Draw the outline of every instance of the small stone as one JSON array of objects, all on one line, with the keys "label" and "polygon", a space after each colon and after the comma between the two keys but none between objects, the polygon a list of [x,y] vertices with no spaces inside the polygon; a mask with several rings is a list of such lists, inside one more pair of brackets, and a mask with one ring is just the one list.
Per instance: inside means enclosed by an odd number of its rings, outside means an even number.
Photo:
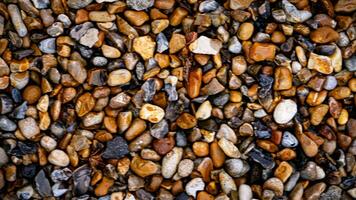
[{"label": "small stone", "polygon": [[201,94],[204,95],[214,95],[219,93],[225,90],[225,87],[215,78],[213,79],[206,85],[202,88],[201,89]]},{"label": "small stone", "polygon": [[82,95],[78,98],[78,99],[76,103],[75,110],[79,117],[81,117],[85,115],[91,111],[94,108],[95,104],[95,100],[90,93],[86,93]]},{"label": "small stone", "polygon": [[332,28],[328,26],[323,26],[310,33],[310,37],[313,42],[317,43],[324,44],[332,42],[334,42],[338,41],[339,37],[338,31],[337,33],[333,28]]},{"label": "small stone", "polygon": [[322,179],[325,177],[325,173],[323,169],[314,162],[313,161],[309,161],[306,165],[305,167],[301,172],[301,177],[304,179],[314,181]]},{"label": "small stone", "polygon": [[298,146],[298,141],[296,137],[291,133],[287,131],[286,130],[283,134],[281,143],[282,145],[283,146],[288,148],[290,147],[294,147]]},{"label": "small stone", "polygon": [[230,1],[229,5],[232,10],[243,9],[248,8],[253,1],[254,0],[230,0],[229,3]]},{"label": "small stone", "polygon": [[116,136],[115,138],[107,143],[107,146],[103,154],[102,153],[103,158],[108,159],[118,159],[123,157],[129,153],[128,146],[127,142],[121,137],[120,136]]},{"label": "small stone", "polygon": [[307,200],[310,200],[319,199],[321,194],[325,191],[326,187],[327,187],[325,183],[321,182],[319,183],[317,183],[309,187],[305,190],[304,196],[305,196]]},{"label": "small stone", "polygon": [[0,167],[1,167],[8,163],[9,161],[9,159],[4,149],[0,147]]},{"label": "small stone", "polygon": [[203,12],[202,13],[206,12],[210,12],[215,10],[219,7],[219,3],[214,0],[206,0],[202,2],[201,2],[199,6],[199,12]]},{"label": "small stone", "polygon": [[143,105],[139,113],[140,118],[146,120],[150,121],[152,123],[157,123],[162,120],[165,114],[164,110],[161,108],[155,105],[146,103],[146,104]]},{"label": "small stone", "polygon": [[19,8],[14,4],[9,4],[7,8],[8,8],[8,12],[10,15],[12,23],[17,32],[20,37],[23,37],[27,35],[28,31],[25,24],[24,24]]},{"label": "small stone", "polygon": [[73,172],[73,176],[72,177],[74,186],[73,188],[74,194],[78,195],[82,195],[86,193],[88,191],[90,183],[91,178],[90,175],[92,170],[91,170],[89,166],[85,165],[83,165],[79,167]]},{"label": "small stone", "polygon": [[38,46],[40,50],[44,53],[52,54],[56,53],[56,39],[54,38],[47,38],[49,39],[45,39],[40,42]]},{"label": "small stone", "polygon": [[283,191],[284,187],[283,183],[280,179],[273,177],[274,178],[269,178],[263,185],[263,189],[268,190],[270,190],[274,192],[276,196],[281,196],[283,195]]},{"label": "small stone", "polygon": [[221,138],[218,143],[219,145],[219,146],[226,155],[232,158],[238,158],[242,155],[241,154],[238,148],[230,141],[224,138]]},{"label": "small stone", "polygon": [[226,194],[229,194],[233,191],[237,191],[237,188],[233,178],[226,173],[225,171],[221,171],[219,174],[219,179],[222,191]]},{"label": "small stone", "polygon": [[17,127],[16,123],[15,123],[9,119],[9,118],[4,115],[1,115],[0,118],[0,129],[3,131],[8,131],[10,132],[15,131]]},{"label": "small stone", "polygon": [[248,163],[247,162],[240,159],[230,159],[225,162],[225,168],[228,174],[235,178],[237,178],[241,177],[247,173],[250,169],[250,167]]},{"label": "small stone", "polygon": [[80,83],[84,83],[87,77],[87,72],[85,68],[81,62],[77,61],[71,60],[68,65],[68,71],[71,76],[77,81]]},{"label": "small stone", "polygon": [[44,170],[41,170],[36,176],[34,181],[35,181],[36,188],[39,194],[43,197],[48,197],[52,196],[52,192],[51,188],[50,183],[45,174]]},{"label": "small stone", "polygon": [[143,10],[144,10],[153,6],[154,2],[154,0],[127,0],[126,2],[127,6],[133,9],[138,11]]},{"label": "small stone", "polygon": [[334,90],[332,89],[336,88],[337,84],[337,78],[336,80],[335,76],[333,76],[329,75],[331,76],[326,76],[326,79],[324,83],[324,89],[329,90]]},{"label": "small stone", "polygon": [[132,77],[131,72],[126,69],[119,69],[114,71],[113,71],[109,74],[107,82],[109,86],[118,86],[123,85],[129,83]]},{"label": "small stone", "polygon": [[141,55],[141,57],[145,60],[147,60],[153,57],[155,49],[156,43],[150,36],[141,36],[143,37],[138,37],[134,39],[133,44],[133,50]]},{"label": "small stone", "polygon": [[156,38],[157,47],[156,50],[157,52],[161,53],[165,51],[169,48],[169,44],[167,39],[165,35],[163,33],[159,33]]},{"label": "small stone", "polygon": [[320,195],[320,200],[325,200],[338,199],[342,199],[342,195],[343,191],[340,187],[333,185],[329,187],[328,190]]},{"label": "small stone", "polygon": [[237,143],[237,136],[235,132],[231,127],[226,124],[222,124],[219,129],[216,135],[216,138],[221,139],[221,138],[225,138],[230,141],[234,143],[234,144]]},{"label": "small stone", "polygon": [[201,120],[205,120],[209,118],[211,116],[212,108],[210,101],[206,101],[204,102],[199,106],[198,110],[197,110],[195,115],[196,119]]},{"label": "small stone", "polygon": [[253,196],[252,190],[250,186],[245,184],[241,184],[239,187],[238,193],[239,197],[239,200],[251,200]]},{"label": "small stone", "polygon": [[56,37],[60,35],[64,32],[64,28],[63,23],[59,22],[56,22],[54,23],[50,26],[47,28],[47,32],[50,36],[55,37]]},{"label": "small stone", "polygon": [[178,166],[179,163],[182,158],[183,154],[183,149],[181,148],[175,147],[163,158],[162,163],[162,176],[167,179],[171,178],[177,170]]},{"label": "small stone", "polygon": [[143,178],[151,175],[156,174],[160,171],[160,167],[158,165],[151,161],[145,160],[137,156],[135,156],[131,161],[130,168],[131,170],[141,177],[143,177]]},{"label": "small stone", "polygon": [[287,162],[283,161],[283,163],[282,161],[276,169],[275,168],[274,176],[278,178],[284,182],[286,182],[291,175],[292,175],[293,171],[293,167]]},{"label": "small stone", "polygon": [[[169,20],[167,19],[157,19],[159,20],[155,20],[151,23],[152,31],[154,34],[158,34],[165,30],[169,25]],[[159,45],[157,40],[157,52],[159,49]]]},{"label": "small stone", "polygon": [[192,160],[188,159],[185,159],[181,160],[178,166],[178,172],[177,172],[179,176],[185,178],[183,177],[187,177],[193,172],[194,166],[194,162]]},{"label": "small stone", "polygon": [[273,113],[273,117],[276,122],[280,124],[284,124],[288,122],[293,119],[293,118],[297,112],[297,104],[292,100],[288,99],[286,100],[282,100],[275,108]]},{"label": "small stone", "polygon": [[153,125],[150,130],[150,134],[154,137],[158,139],[161,139],[162,138],[167,134],[169,130],[169,126],[166,120],[162,119],[164,120],[161,120],[160,122]]},{"label": "small stone", "polygon": [[99,39],[99,31],[95,28],[89,28],[84,35],[80,38],[79,43],[90,48],[92,48]]},{"label": "small stone", "polygon": [[70,161],[68,156],[65,152],[61,150],[55,149],[50,153],[48,157],[48,161],[52,164],[56,166],[64,167],[68,166]]},{"label": "small stone", "polygon": [[99,22],[110,22],[115,20],[116,19],[115,15],[111,14],[106,11],[91,11],[88,16],[90,21]]},{"label": "small stone", "polygon": [[334,8],[336,12],[352,12],[356,10],[356,2],[352,0],[338,0]]},{"label": "small stone", "polygon": [[356,57],[355,55],[351,57],[352,58],[346,59],[344,60],[345,66],[349,71],[354,72],[356,71]]},{"label": "small stone", "polygon": [[[126,17],[130,24],[134,25],[135,26],[140,26],[144,24],[145,22],[149,20],[149,16],[143,11],[138,11],[128,10],[124,12],[125,17]],[[155,33],[157,34],[160,32]]]},{"label": "small stone", "polygon": [[205,184],[206,183],[204,183],[202,178],[195,178],[193,179],[186,184],[185,190],[187,194],[194,197],[195,198],[196,198],[197,192],[200,191],[204,190]]},{"label": "small stone", "polygon": [[57,145],[57,142],[52,138],[48,136],[45,136],[41,138],[40,142],[41,146],[47,150],[49,152],[55,149]]},{"label": "small stone", "polygon": [[83,8],[89,5],[93,0],[68,0],[67,3],[67,4],[70,8],[77,9]]},{"label": "small stone", "polygon": [[249,40],[253,34],[254,30],[254,28],[253,24],[249,22],[244,22],[246,23],[241,24],[238,30],[237,35],[240,40]]},{"label": "small stone", "polygon": [[266,43],[261,43],[255,42],[250,49],[249,56],[252,59],[258,62],[267,60],[269,61],[273,61],[275,57],[276,50],[276,46],[274,44]]},{"label": "small stone", "polygon": [[242,49],[242,44],[241,44],[236,36],[234,36],[230,38],[229,43],[228,50],[232,53],[236,54],[241,53]]},{"label": "small stone", "polygon": [[183,129],[190,129],[197,125],[197,119],[196,121],[195,117],[188,113],[182,113],[184,114],[180,115],[176,121],[178,126]]},{"label": "small stone", "polygon": [[94,26],[92,22],[85,22],[85,23],[77,25],[72,28],[70,32],[70,36],[76,40],[78,41],[86,34],[88,30]]},{"label": "small stone", "polygon": [[27,118],[20,120],[18,123],[19,128],[21,132],[24,136],[24,137],[28,139],[32,139],[39,134],[40,134],[40,130],[35,120],[31,117],[27,117]]},{"label": "small stone", "polygon": [[299,10],[291,3],[287,0],[282,0],[282,6],[287,16],[287,21],[294,23],[300,23],[304,22],[310,18],[312,17],[312,13],[309,11],[303,10]]},{"label": "small stone", "polygon": [[186,43],[186,41],[185,36],[177,33],[173,33],[173,34],[170,40],[169,45],[169,50],[170,54],[172,54],[176,53],[180,50],[185,47]]},{"label": "small stone", "polygon": [[29,186],[26,186],[18,190],[16,193],[17,198],[20,199],[28,200],[31,199],[31,198],[34,194],[34,190],[32,186],[31,185],[27,185]]},{"label": "small stone", "polygon": [[115,58],[119,58],[121,56],[121,52],[118,49],[111,46],[105,45],[106,44],[102,45],[101,50],[102,48],[102,52],[105,57],[114,59]]},{"label": "small stone", "polygon": [[293,86],[292,79],[293,78],[292,75],[291,70],[286,67],[278,67],[277,69],[276,67],[274,74],[275,74],[274,89],[275,90],[287,90],[291,88]]},{"label": "small stone", "polygon": [[200,36],[199,38],[189,45],[189,47],[190,51],[197,54],[201,54],[214,55],[218,54],[220,50],[222,47],[222,43],[220,40],[214,39],[209,38],[205,36]]},{"label": "small stone", "polygon": [[114,179],[107,177],[104,176],[100,183],[97,186],[94,191],[96,196],[104,196],[109,192],[110,186],[111,188],[114,184]]}]

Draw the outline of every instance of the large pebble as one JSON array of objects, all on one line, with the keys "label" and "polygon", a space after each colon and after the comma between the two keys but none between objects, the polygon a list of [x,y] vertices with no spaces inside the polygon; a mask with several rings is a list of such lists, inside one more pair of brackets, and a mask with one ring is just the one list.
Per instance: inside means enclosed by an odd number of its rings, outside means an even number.
[{"label": "large pebble", "polygon": [[61,150],[55,149],[50,153],[48,157],[48,161],[52,164],[56,166],[64,167],[68,166],[70,161],[68,156],[65,152]]},{"label": "large pebble", "polygon": [[162,176],[167,179],[171,178],[177,170],[178,166],[179,163],[182,158],[183,154],[183,149],[178,147],[175,147],[163,158],[162,163]]},{"label": "large pebble", "polygon": [[21,132],[24,136],[24,137],[28,139],[32,139],[40,133],[40,130],[35,120],[31,117],[27,117],[27,118],[20,120],[18,123],[19,128]]},{"label": "large pebble", "polygon": [[280,124],[284,124],[288,122],[293,119],[293,118],[297,112],[297,104],[292,100],[288,99],[286,100],[282,100],[276,107],[273,113],[273,117],[276,122]]},{"label": "large pebble", "polygon": [[109,74],[108,81],[107,81],[109,86],[117,86],[126,84],[131,80],[132,76],[130,72],[131,71],[129,71],[125,69],[120,69],[113,71]]},{"label": "large pebble", "polygon": [[214,39],[209,38],[205,36],[200,36],[199,38],[192,43],[190,44],[189,48],[193,53],[200,54],[214,55],[218,54],[220,50],[222,47],[222,43],[220,40]]},{"label": "large pebble", "polygon": [[195,178],[193,179],[186,184],[185,190],[187,194],[194,197],[195,199],[196,197],[196,195],[198,191],[200,191],[204,190],[205,184],[202,178]]},{"label": "large pebble", "polygon": [[248,163],[247,162],[240,159],[230,159],[225,162],[225,168],[227,172],[230,175],[235,178],[241,177],[242,176],[246,174],[250,169],[250,167]]},{"label": "large pebble", "polygon": [[163,118],[165,114],[164,110],[156,105],[150,104],[149,105],[148,103],[143,105],[139,113],[140,118],[146,120],[150,121],[152,123],[156,123],[160,122]]},{"label": "large pebble", "polygon": [[322,179],[325,177],[325,173],[323,169],[314,162],[313,161],[309,161],[306,165],[305,167],[301,172],[301,177],[304,179],[314,181]]}]

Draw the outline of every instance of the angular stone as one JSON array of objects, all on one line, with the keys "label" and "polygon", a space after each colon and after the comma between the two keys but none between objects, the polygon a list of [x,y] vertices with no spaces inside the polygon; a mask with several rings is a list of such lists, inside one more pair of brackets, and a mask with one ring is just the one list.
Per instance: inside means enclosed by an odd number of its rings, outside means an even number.
[{"label": "angular stone", "polygon": [[189,48],[191,52],[198,54],[214,55],[218,54],[220,50],[222,47],[222,43],[220,40],[216,39],[212,39],[205,36],[200,36],[199,38],[189,45]]},{"label": "angular stone", "polygon": [[116,136],[113,140],[108,142],[107,145],[107,146],[103,154],[102,153],[103,158],[108,159],[118,159],[123,157],[129,154],[128,145],[125,139],[120,136]]}]

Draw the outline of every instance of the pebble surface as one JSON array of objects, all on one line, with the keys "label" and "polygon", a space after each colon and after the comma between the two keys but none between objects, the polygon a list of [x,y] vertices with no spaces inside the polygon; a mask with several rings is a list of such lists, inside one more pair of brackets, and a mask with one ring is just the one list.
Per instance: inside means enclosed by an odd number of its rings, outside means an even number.
[{"label": "pebble surface", "polygon": [[223,0],[0,0],[0,199],[150,200],[155,199],[174,200],[250,200],[254,199],[331,200],[356,198],[355,176],[356,172],[356,118],[355,114],[356,70],[356,0]]}]

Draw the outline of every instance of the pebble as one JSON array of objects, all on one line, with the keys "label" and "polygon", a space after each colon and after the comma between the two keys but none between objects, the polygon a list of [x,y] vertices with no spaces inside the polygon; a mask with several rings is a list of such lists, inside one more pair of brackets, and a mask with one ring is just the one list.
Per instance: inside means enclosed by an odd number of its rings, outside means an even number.
[{"label": "pebble", "polygon": [[319,199],[321,194],[325,191],[326,187],[327,187],[325,183],[321,182],[310,186],[305,190],[304,195],[305,196],[307,200],[310,200]]},{"label": "pebble", "polygon": [[111,72],[110,73],[108,76],[108,81],[107,81],[109,86],[118,86],[123,85],[129,83],[132,77],[131,72],[125,69],[119,69]]},{"label": "pebble", "polygon": [[28,185],[29,186],[26,186],[18,190],[16,193],[17,198],[27,200],[31,199],[31,198],[34,194],[34,190],[32,186]]},{"label": "pebble", "polygon": [[297,106],[295,102],[292,100],[288,99],[286,100],[282,100],[275,108],[273,113],[273,117],[276,122],[280,124],[284,124],[288,122],[293,119],[297,112]]},{"label": "pebble", "polygon": [[355,68],[356,64],[356,57],[355,55],[351,57],[352,58],[346,59],[344,61],[345,66],[349,71],[354,72],[356,71],[356,66]]},{"label": "pebble", "polygon": [[188,159],[185,159],[181,160],[178,166],[178,170],[177,172],[179,176],[185,178],[183,177],[187,177],[193,172],[194,166],[194,162],[192,160]]},{"label": "pebble", "polygon": [[67,4],[70,8],[77,9],[83,8],[89,5],[93,0],[68,0],[67,3]]},{"label": "pebble", "polygon": [[181,148],[175,147],[163,158],[162,163],[162,176],[167,179],[171,178],[177,170],[179,162],[180,162],[183,156],[183,149]]},{"label": "pebble", "polygon": [[233,178],[226,173],[225,171],[221,171],[219,174],[219,179],[222,191],[226,194],[230,194],[233,191],[237,191],[237,187],[235,183]]},{"label": "pebble", "polygon": [[54,23],[50,26],[47,28],[47,32],[50,36],[55,37],[56,37],[60,35],[64,32],[64,28],[63,23],[59,22],[56,22]]},{"label": "pebble", "polygon": [[238,148],[230,141],[224,138],[221,138],[218,143],[219,145],[219,146],[226,155],[232,158],[238,158],[242,155],[241,154]]},{"label": "pebble", "polygon": [[208,119],[211,115],[212,110],[212,106],[210,102],[208,101],[206,101],[202,103],[199,107],[195,114],[196,119],[200,120],[204,120]]},{"label": "pebble", "polygon": [[185,190],[186,192],[189,196],[193,196],[193,198],[196,198],[197,192],[200,191],[204,190],[205,184],[202,178],[195,178],[191,180],[186,184]]},{"label": "pebble", "polygon": [[154,2],[154,0],[127,0],[126,3],[129,7],[133,9],[138,11],[147,9],[153,6]]},{"label": "pebble", "polygon": [[38,135],[39,133],[40,135],[40,130],[35,120],[31,117],[27,117],[27,118],[20,120],[18,123],[19,128],[24,137],[28,139],[32,139]]},{"label": "pebble", "polygon": [[73,78],[74,79],[80,83],[84,83],[87,77],[87,72],[85,68],[81,62],[72,60],[68,62],[68,71],[69,73]]},{"label": "pebble", "polygon": [[300,23],[304,22],[310,18],[312,17],[312,15],[309,11],[303,10],[299,10],[291,3],[287,0],[282,0],[282,6],[287,16],[287,21],[293,23]]},{"label": "pebble", "polygon": [[334,42],[338,41],[339,37],[339,34],[335,30],[328,26],[323,26],[310,33],[310,37],[313,42],[317,43],[324,44],[332,42]]},{"label": "pebble", "polygon": [[210,12],[215,10],[219,7],[219,3],[214,0],[206,0],[202,2],[199,5],[199,12],[203,12],[202,13],[206,12]]},{"label": "pebble", "polygon": [[52,164],[57,166],[64,167],[68,166],[70,161],[68,155],[63,151],[58,149],[54,149],[56,150],[51,151],[48,157],[48,161]]},{"label": "pebble", "polygon": [[272,44],[268,43],[261,43],[255,42],[250,49],[249,53],[249,57],[255,61],[258,62],[267,60],[269,61],[273,61],[275,57],[276,50],[276,46]]},{"label": "pebble", "polygon": [[114,47],[107,45],[102,45],[102,47],[101,47],[103,55],[107,58],[116,59],[114,58],[119,58],[121,56],[121,52],[117,49]]},{"label": "pebble", "polygon": [[146,103],[146,104],[143,105],[139,113],[140,118],[146,120],[150,121],[152,123],[157,123],[161,121],[165,115],[165,113],[163,109],[155,105]]},{"label": "pebble", "polygon": [[217,55],[222,47],[222,42],[216,39],[212,39],[205,36],[200,36],[199,38],[189,45],[189,47],[190,51],[196,54]]},{"label": "pebble", "polygon": [[12,4],[10,4],[6,7],[8,8],[8,12],[11,18],[12,24],[16,26],[13,27],[15,28],[17,32],[20,37],[25,37],[27,35],[28,31],[25,24],[23,20],[19,9],[16,5]]},{"label": "pebble", "polygon": [[230,159],[225,162],[225,168],[228,174],[235,178],[238,178],[244,176],[250,169],[250,167],[248,163],[247,162],[240,159]]},{"label": "pebble", "polygon": [[80,37],[79,42],[81,44],[90,48],[92,48],[99,39],[99,31],[95,28],[89,28],[84,35]]},{"label": "pebble", "polygon": [[341,199],[342,192],[343,192],[341,188],[337,186],[333,185],[329,187],[326,192],[322,193],[320,196],[320,200],[339,199]]},{"label": "pebble", "polygon": [[336,80],[335,76],[333,76],[329,75],[331,76],[326,76],[326,79],[324,83],[323,88],[327,90],[332,90],[336,88],[337,84],[337,78]]},{"label": "pebble", "polygon": [[46,151],[50,152],[51,151],[55,149],[57,145],[57,142],[52,138],[48,136],[44,136],[43,138],[42,136],[40,143],[42,147],[46,149]]},{"label": "pebble", "polygon": [[0,167],[1,167],[8,163],[9,161],[9,159],[4,149],[0,147]]},{"label": "pebble", "polygon": [[143,59],[146,60],[147,60],[153,57],[156,45],[156,42],[149,36],[141,36],[143,37],[138,37],[134,39],[133,44],[133,50],[139,54],[140,54]]},{"label": "pebble", "polygon": [[56,53],[56,39],[54,38],[47,38],[49,39],[45,39],[40,42],[38,47],[39,47],[40,50],[44,53],[46,53],[51,54]]},{"label": "pebble", "polygon": [[287,131],[286,130],[283,134],[281,142],[282,146],[287,147],[287,148],[294,147],[298,146],[298,141],[296,137],[291,133]]},{"label": "pebble", "polygon": [[122,137],[118,136],[115,137],[115,138],[107,143],[107,146],[103,154],[102,153],[103,158],[108,159],[118,159],[123,157],[129,153],[128,146],[127,142]]},{"label": "pebble", "polygon": [[313,161],[309,161],[306,165],[305,167],[301,172],[301,178],[308,180],[314,181],[322,179],[325,177],[325,173],[323,169],[314,162]]},{"label": "pebble", "polygon": [[253,196],[252,190],[250,186],[245,184],[241,184],[239,187],[238,193],[239,199],[240,200],[250,200],[254,197]]},{"label": "pebble", "polygon": [[44,170],[41,170],[36,176],[34,181],[35,181],[36,188],[38,192],[41,196],[42,197],[48,197],[52,196],[52,192],[50,184],[48,178],[47,178],[45,173]]},{"label": "pebble", "polygon": [[282,181],[280,179],[273,177],[266,180],[266,181],[263,185],[263,189],[268,190],[269,190],[273,191],[276,196],[278,197],[283,195],[284,186]]},{"label": "pebble", "polygon": [[229,43],[228,50],[232,53],[237,54],[241,53],[242,49],[242,44],[241,44],[236,36],[234,36],[230,38]]},{"label": "pebble", "polygon": [[165,136],[169,131],[169,126],[166,120],[165,121],[164,119],[159,122],[153,125],[150,130],[150,134],[154,137],[158,139],[160,139],[164,137],[165,137]]},{"label": "pebble", "polygon": [[168,49],[169,48],[169,44],[167,39],[165,35],[162,32],[158,34],[156,38],[157,47],[156,50],[157,52],[162,53]]},{"label": "pebble", "polygon": [[131,170],[141,177],[143,177],[143,178],[151,175],[156,174],[160,171],[160,166],[151,161],[145,160],[141,158],[137,157],[134,157],[131,161],[130,168]]},{"label": "pebble", "polygon": [[15,123],[12,121],[7,117],[3,115],[1,115],[0,118],[0,129],[3,131],[15,131],[17,127],[16,123]]}]

